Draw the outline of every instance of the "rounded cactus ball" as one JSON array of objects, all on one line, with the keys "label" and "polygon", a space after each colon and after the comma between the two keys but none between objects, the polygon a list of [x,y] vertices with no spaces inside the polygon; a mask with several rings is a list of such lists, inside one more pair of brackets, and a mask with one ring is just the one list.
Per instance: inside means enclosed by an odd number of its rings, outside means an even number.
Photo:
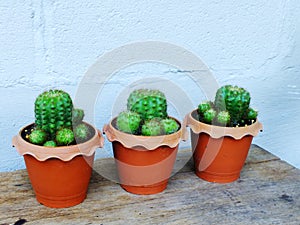
[{"label": "rounded cactus ball", "polygon": [[203,116],[203,120],[206,124],[207,123],[211,124],[214,119],[216,116],[217,112],[213,109],[210,109],[206,111]]},{"label": "rounded cactus ball", "polygon": [[29,136],[29,141],[33,144],[39,145],[43,145],[46,142],[47,138],[47,134],[44,130],[38,129],[34,129]]},{"label": "rounded cactus ball", "polygon": [[225,111],[222,111],[218,113],[217,118],[218,123],[220,123],[222,125],[226,125],[230,123],[230,116],[229,112]]},{"label": "rounded cactus ball", "polygon": [[65,146],[69,145],[75,140],[73,131],[71,129],[67,128],[64,128],[60,130],[56,133],[56,141],[58,145]]},{"label": "rounded cactus ball", "polygon": [[44,143],[45,148],[46,147],[56,147],[57,145],[55,141],[51,140]]},{"label": "rounded cactus ball", "polygon": [[165,134],[170,134],[174,133],[179,130],[179,125],[176,120],[175,120],[171,118],[166,118],[161,121],[161,125],[162,124],[164,128]]},{"label": "rounded cactus ball", "polygon": [[90,130],[88,126],[86,124],[82,123],[78,125],[77,125],[74,130],[74,135],[77,142],[83,142],[87,140],[89,138],[90,134]]},{"label": "rounded cactus ball", "polygon": [[198,113],[202,115],[208,110],[211,109],[211,102],[204,102],[198,105]]},{"label": "rounded cactus ball", "polygon": [[153,118],[153,119],[146,121],[145,122],[142,126],[142,127],[141,131],[142,135],[147,136],[154,136],[163,135],[164,133],[164,128],[160,120],[156,118]]},{"label": "rounded cactus ball", "polygon": [[251,120],[255,120],[257,118],[258,112],[255,110],[251,108],[249,108],[247,115],[247,119]]},{"label": "rounded cactus ball", "polygon": [[122,112],[118,115],[116,123],[117,129],[123,132],[127,133],[134,134],[138,133],[141,121],[142,120],[140,115],[138,113],[129,111],[126,111]]}]

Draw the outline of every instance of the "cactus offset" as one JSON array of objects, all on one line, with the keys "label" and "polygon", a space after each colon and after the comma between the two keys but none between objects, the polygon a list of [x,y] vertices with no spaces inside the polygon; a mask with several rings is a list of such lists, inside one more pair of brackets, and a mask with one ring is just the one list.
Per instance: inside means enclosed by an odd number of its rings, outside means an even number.
[{"label": "cactus offset", "polygon": [[46,142],[48,137],[47,133],[43,130],[37,128],[37,129],[32,130],[28,138],[31,143],[34,144],[38,145],[42,145]]},{"label": "cactus offset", "polygon": [[116,123],[117,129],[126,133],[136,134],[138,133],[141,121],[141,117],[138,113],[127,111],[123,111],[125,112],[122,112],[118,115]]},{"label": "cactus offset", "polygon": [[167,116],[167,103],[166,98],[164,94],[158,90],[140,89],[136,90],[134,90],[130,95],[127,101],[127,110],[139,113],[141,116],[143,120],[148,120],[154,118],[166,118]]},{"label": "cactus offset", "polygon": [[45,142],[43,146],[48,147],[56,147],[57,145],[55,141],[51,140],[46,142]]},{"label": "cactus offset", "polygon": [[212,108],[212,102],[204,102],[198,105],[198,113],[203,116],[206,111]]},{"label": "cactus offset", "polygon": [[221,125],[225,126],[230,123],[230,114],[226,111],[222,111],[218,113],[217,116],[217,122]]},{"label": "cactus offset", "polygon": [[69,145],[75,140],[73,131],[69,128],[64,128],[62,129],[58,131],[57,130],[56,137],[56,143],[61,146],[65,146]]},{"label": "cactus offset", "polygon": [[255,110],[251,108],[249,108],[247,112],[247,118],[245,119],[251,120],[255,120],[257,118],[258,112]]},{"label": "cactus offset", "polygon": [[35,123],[37,127],[49,133],[50,137],[54,138],[57,131],[64,127],[70,128],[72,125],[72,115],[73,105],[72,100],[68,93],[61,90],[50,90],[39,95],[35,102]]},{"label": "cactus offset", "polygon": [[203,120],[205,123],[212,124],[212,123],[216,116],[217,112],[213,109],[208,109],[210,110],[205,111],[203,115]]},{"label": "cactus offset", "polygon": [[77,143],[81,143],[87,140],[91,134],[89,127],[86,124],[82,123],[78,125],[77,125],[74,130],[74,135]]},{"label": "cactus offset", "polygon": [[162,120],[161,119],[161,123],[164,128],[164,133],[167,134],[171,134],[176,132],[177,130],[178,132],[179,127],[180,127],[176,120],[175,120],[171,118],[167,118]]},{"label": "cactus offset", "polygon": [[79,124],[83,121],[84,115],[84,111],[81,109],[73,109],[72,112],[72,125],[75,126]]},{"label": "cactus offset", "polygon": [[147,136],[154,136],[163,135],[164,133],[164,128],[163,124],[162,124],[160,119],[156,118],[154,118],[144,122],[146,123],[144,123],[142,126],[142,127],[141,131],[142,135]]}]

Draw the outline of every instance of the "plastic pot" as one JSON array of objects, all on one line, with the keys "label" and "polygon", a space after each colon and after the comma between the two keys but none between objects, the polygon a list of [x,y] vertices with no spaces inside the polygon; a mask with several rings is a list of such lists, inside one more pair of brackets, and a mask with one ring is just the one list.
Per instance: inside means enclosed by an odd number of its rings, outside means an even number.
[{"label": "plastic pot", "polygon": [[202,179],[210,182],[225,183],[233,182],[238,179],[248,154],[252,141],[253,137],[257,135],[259,131],[262,131],[262,124],[258,121],[249,126],[241,127],[224,127],[211,125],[200,122],[196,119],[195,120],[197,112],[196,110],[186,116],[185,121],[186,125],[191,128],[191,136],[193,157],[196,175]]},{"label": "plastic pot", "polygon": [[120,131],[115,128],[116,118],[115,117],[109,124],[104,126],[103,130],[109,141],[112,142],[113,150],[121,187],[128,192],[135,194],[146,195],[159,193],[166,189],[169,179],[171,175],[176,158],[178,147],[182,134],[182,128],[175,133],[169,135],[155,136],[144,136],[128,134]]},{"label": "plastic pot", "polygon": [[88,124],[94,133],[93,137],[86,142],[75,145],[56,147],[55,148],[40,146],[29,143],[25,138],[26,133],[35,125],[31,124],[20,130],[19,134],[13,138],[12,143],[16,148],[20,155],[23,155],[30,180],[38,202],[46,206],[54,208],[62,208],[74,206],[82,202],[86,197],[92,170],[95,152],[96,148],[103,147],[104,140],[99,131],[92,126]]}]

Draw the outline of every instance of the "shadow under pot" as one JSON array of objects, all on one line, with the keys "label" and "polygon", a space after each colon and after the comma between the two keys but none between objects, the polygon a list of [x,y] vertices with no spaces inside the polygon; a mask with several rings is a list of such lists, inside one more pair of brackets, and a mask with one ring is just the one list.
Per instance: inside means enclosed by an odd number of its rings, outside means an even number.
[{"label": "shadow under pot", "polygon": [[78,204],[86,199],[89,182],[91,177],[94,158],[96,148],[103,147],[104,140],[100,132],[90,125],[86,123],[89,127],[93,135],[88,141],[75,145],[56,147],[46,147],[32,144],[25,139],[26,133],[34,127],[33,123],[21,129],[18,135],[13,138],[12,143],[16,148],[19,154],[23,156],[25,161],[27,171],[38,202],[48,207],[55,208],[64,208],[73,206]]},{"label": "shadow under pot", "polygon": [[226,127],[211,125],[203,123],[196,119],[197,117],[197,110],[195,110],[186,116],[185,121],[186,125],[190,127],[193,157],[196,175],[200,178],[210,182],[225,183],[233,182],[239,178],[251,145],[253,137],[257,135],[263,128],[261,123],[257,121],[251,125],[243,127]]},{"label": "shadow under pot", "polygon": [[[135,194],[146,195],[159,193],[165,190],[172,172],[176,158],[178,147],[182,134],[182,128],[173,134],[157,136],[147,136],[135,135],[122,132],[116,129],[116,117],[109,124],[104,126],[103,130],[109,141],[112,142],[114,156],[121,187],[128,192]],[[176,120],[179,125],[180,123]]]}]

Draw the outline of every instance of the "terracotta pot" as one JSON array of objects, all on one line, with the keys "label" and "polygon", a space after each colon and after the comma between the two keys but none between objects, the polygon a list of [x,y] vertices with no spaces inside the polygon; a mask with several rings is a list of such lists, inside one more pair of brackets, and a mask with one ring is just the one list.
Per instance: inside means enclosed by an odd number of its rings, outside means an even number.
[{"label": "terracotta pot", "polygon": [[25,140],[26,131],[31,129],[33,123],[20,130],[19,134],[12,139],[13,146],[15,146],[19,154],[23,155],[30,180],[38,202],[46,206],[54,208],[61,208],[70,207],[79,204],[86,198],[88,186],[91,175],[95,152],[96,148],[103,147],[103,142],[104,140],[100,132],[90,125],[89,125],[94,131],[93,137],[89,140],[83,143],[76,145],[57,147],[53,148],[34,145]]},{"label": "terracotta pot", "polygon": [[146,136],[133,135],[121,132],[115,128],[116,117],[109,124],[104,126],[103,130],[110,142],[112,142],[114,155],[120,181],[121,187],[128,192],[135,194],[147,195],[159,193],[166,189],[169,179],[171,175],[176,158],[178,147],[182,134],[182,128],[175,133],[168,135],[146,137]]},{"label": "terracotta pot", "polygon": [[221,183],[227,183],[232,182],[238,179],[248,154],[253,137],[257,135],[262,129],[262,124],[257,121],[252,125],[244,127],[223,127],[206,124],[198,121],[195,116],[198,112],[195,110],[186,116],[185,124],[191,128],[191,136],[193,156],[195,168],[195,172],[197,176],[207,181]]}]

